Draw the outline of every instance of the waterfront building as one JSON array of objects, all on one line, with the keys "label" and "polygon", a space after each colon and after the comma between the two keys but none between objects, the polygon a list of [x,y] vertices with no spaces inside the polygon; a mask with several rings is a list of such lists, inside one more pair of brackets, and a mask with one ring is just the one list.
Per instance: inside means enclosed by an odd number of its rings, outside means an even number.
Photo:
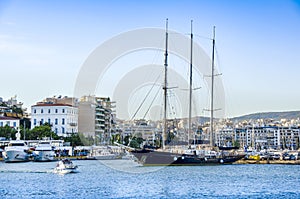
[{"label": "waterfront building", "polygon": [[243,127],[231,128],[233,127],[219,129],[216,134],[216,139],[219,146],[232,146],[238,143],[241,147],[246,148],[250,147],[257,150],[268,149],[289,149],[293,150],[299,148],[300,136],[300,127],[282,126],[277,126],[265,125],[259,126],[251,125],[247,125]]},{"label": "waterfront building", "polygon": [[[56,100],[44,100],[43,102],[39,102],[35,105],[31,106],[31,128],[42,125],[46,123],[50,124],[52,129],[58,136],[62,136],[66,137],[74,133],[78,133],[78,109],[75,102],[78,101],[74,98],[63,97],[70,102],[64,103],[59,103],[59,98]],[[50,98],[53,99],[55,98]]]},{"label": "waterfront building", "polygon": [[18,118],[27,118],[28,116],[27,109],[23,107],[23,103],[17,101],[17,96],[14,96],[5,101],[1,96],[0,101],[0,115],[9,117]]},{"label": "waterfront building", "polygon": [[18,128],[19,130],[20,124],[20,119],[14,118],[12,117],[0,116],[0,127],[3,127],[7,125],[8,126],[17,130]]},{"label": "waterfront building", "polygon": [[82,133],[86,137],[92,137],[95,145],[104,144],[109,144],[111,136],[116,133],[116,121],[115,102],[110,100],[110,98],[106,98],[93,96],[83,96],[79,102],[79,117],[78,122],[79,132]]}]

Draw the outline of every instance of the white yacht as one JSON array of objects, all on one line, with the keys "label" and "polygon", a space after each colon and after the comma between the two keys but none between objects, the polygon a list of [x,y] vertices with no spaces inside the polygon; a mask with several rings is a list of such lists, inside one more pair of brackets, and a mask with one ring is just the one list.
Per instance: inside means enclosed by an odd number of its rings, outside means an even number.
[{"label": "white yacht", "polygon": [[55,152],[52,146],[50,141],[40,141],[36,148],[35,147],[34,156],[34,161],[54,161],[55,159]]},{"label": "white yacht", "polygon": [[69,159],[64,159],[59,161],[54,169],[54,173],[62,174],[73,173],[77,172],[77,170],[78,166],[74,165],[72,161]]},{"label": "white yacht", "polygon": [[6,148],[5,146],[5,149],[3,153],[5,162],[24,162],[29,161],[29,148],[25,142],[26,141],[20,140],[12,140],[12,142],[11,140]]},{"label": "white yacht", "polygon": [[111,147],[107,146],[93,146],[91,152],[92,153],[87,156],[87,159],[106,160],[108,160],[121,159],[121,155],[118,153],[113,151]]}]

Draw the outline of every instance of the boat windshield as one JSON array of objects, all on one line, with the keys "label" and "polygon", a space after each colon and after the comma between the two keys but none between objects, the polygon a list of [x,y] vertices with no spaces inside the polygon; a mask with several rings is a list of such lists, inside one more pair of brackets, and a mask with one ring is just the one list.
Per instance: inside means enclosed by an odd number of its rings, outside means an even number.
[{"label": "boat windshield", "polygon": [[9,146],[25,146],[25,144],[23,143],[10,143]]}]

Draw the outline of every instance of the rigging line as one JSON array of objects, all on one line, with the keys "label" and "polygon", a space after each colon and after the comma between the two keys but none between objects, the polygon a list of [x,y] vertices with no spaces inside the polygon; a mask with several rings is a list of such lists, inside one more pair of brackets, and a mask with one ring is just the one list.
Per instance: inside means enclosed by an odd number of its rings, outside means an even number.
[{"label": "rigging line", "polygon": [[[193,34],[193,35],[198,37],[199,38],[210,40],[212,40],[212,38],[204,36],[197,34]],[[190,34],[190,33],[189,32],[189,34]]]},{"label": "rigging line", "polygon": [[219,54],[217,49],[217,45],[215,45],[215,55],[216,53],[217,65],[216,63],[215,68],[217,66],[220,71],[219,72],[221,71],[220,65],[221,67]]},{"label": "rigging line", "polygon": [[156,94],[153,99],[146,112],[144,115],[143,119],[145,119],[146,115],[147,115],[150,109],[153,104],[154,101],[157,97],[159,93],[160,89],[161,88],[159,88],[156,93]]},{"label": "rigging line", "polygon": [[151,88],[145,97],[140,105],[131,119],[132,120],[135,118],[136,114],[137,114],[144,103],[152,90],[160,77],[160,75],[159,75],[156,80],[153,84]]}]

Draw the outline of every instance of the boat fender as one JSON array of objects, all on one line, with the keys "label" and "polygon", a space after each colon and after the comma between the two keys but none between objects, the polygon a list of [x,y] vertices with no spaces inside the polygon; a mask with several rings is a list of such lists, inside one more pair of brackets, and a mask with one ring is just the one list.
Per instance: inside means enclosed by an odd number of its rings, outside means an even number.
[{"label": "boat fender", "polygon": [[184,157],[184,156],[182,156],[181,158],[183,161]]},{"label": "boat fender", "polygon": [[224,163],[223,159],[221,159],[220,162],[222,165]]},{"label": "boat fender", "polygon": [[177,159],[177,157],[174,157],[174,161],[178,160]]},{"label": "boat fender", "polygon": [[205,156],[204,160],[207,161],[207,158]]}]

